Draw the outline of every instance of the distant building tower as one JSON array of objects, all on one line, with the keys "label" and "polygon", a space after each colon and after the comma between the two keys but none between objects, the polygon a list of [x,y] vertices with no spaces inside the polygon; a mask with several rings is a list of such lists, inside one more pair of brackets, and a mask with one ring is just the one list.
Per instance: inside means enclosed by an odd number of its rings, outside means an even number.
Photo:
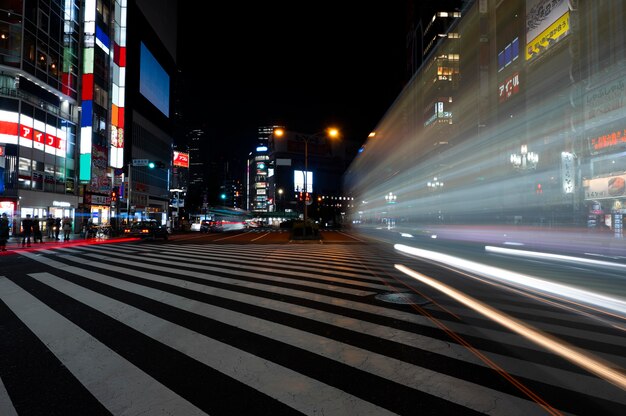
[{"label": "distant building tower", "polygon": [[254,152],[250,154],[247,165],[246,179],[247,177],[246,191],[247,199],[246,204],[246,208],[251,211],[258,212],[268,212],[272,202],[268,199],[268,177],[272,175],[273,170],[269,158],[269,139],[275,129],[284,127],[276,125],[272,126],[263,126],[258,128],[258,144]]}]

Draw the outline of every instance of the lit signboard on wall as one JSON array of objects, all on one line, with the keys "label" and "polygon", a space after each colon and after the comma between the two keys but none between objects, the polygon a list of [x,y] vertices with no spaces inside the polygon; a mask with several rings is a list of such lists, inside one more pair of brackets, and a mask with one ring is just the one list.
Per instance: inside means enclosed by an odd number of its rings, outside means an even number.
[{"label": "lit signboard on wall", "polygon": [[[304,177],[304,171],[298,170],[294,170],[294,190],[298,192],[304,191],[305,184]],[[313,172],[307,170],[306,181],[306,192],[313,193]]]},{"label": "lit signboard on wall", "polygon": [[[526,33],[527,44],[526,45],[526,60],[533,59],[555,44],[569,33],[569,14],[568,1],[562,1],[558,2],[547,0],[527,0]],[[548,14],[545,10],[549,10]]]},{"label": "lit signboard on wall", "polygon": [[173,154],[173,166],[176,166],[185,168],[189,168],[189,154],[176,151],[174,151]]},{"label": "lit signboard on wall", "polygon": [[520,85],[519,77],[519,73],[515,73],[499,84],[498,88],[499,98],[499,102],[502,103],[508,100],[512,96],[519,92],[519,83]]}]

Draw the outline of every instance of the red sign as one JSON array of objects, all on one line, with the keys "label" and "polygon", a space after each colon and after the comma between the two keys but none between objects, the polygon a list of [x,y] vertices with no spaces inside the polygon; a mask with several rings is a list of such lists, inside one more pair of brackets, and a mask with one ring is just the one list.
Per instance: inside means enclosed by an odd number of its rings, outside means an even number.
[{"label": "red sign", "polygon": [[44,138],[45,134],[36,130],[34,130],[34,140],[35,142],[43,144],[44,142]]},{"label": "red sign", "polygon": [[27,138],[25,139],[33,140],[33,130],[31,127],[23,126],[25,125],[20,125],[20,137]]},{"label": "red sign", "polygon": [[504,82],[499,85],[499,102],[501,103],[507,100],[513,95],[517,94],[519,91],[519,73],[515,73],[504,81]]},{"label": "red sign", "polygon": [[187,153],[183,153],[176,151],[174,151],[173,156],[173,165],[176,166],[187,168],[189,168],[189,154]]},{"label": "red sign", "polygon": [[591,139],[591,144],[594,150],[599,150],[619,145],[620,144],[626,144],[626,130],[622,131],[616,131],[597,137]]}]

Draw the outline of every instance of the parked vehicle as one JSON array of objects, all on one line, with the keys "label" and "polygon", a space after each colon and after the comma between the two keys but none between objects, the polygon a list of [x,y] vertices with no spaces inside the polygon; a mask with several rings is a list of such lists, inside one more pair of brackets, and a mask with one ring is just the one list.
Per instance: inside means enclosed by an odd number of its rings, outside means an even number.
[{"label": "parked vehicle", "polygon": [[143,221],[139,221],[131,224],[130,227],[124,227],[124,235],[131,237],[139,237],[137,238],[156,240],[154,239],[161,238],[167,241],[169,234],[166,226],[160,224],[156,221],[148,220]]}]

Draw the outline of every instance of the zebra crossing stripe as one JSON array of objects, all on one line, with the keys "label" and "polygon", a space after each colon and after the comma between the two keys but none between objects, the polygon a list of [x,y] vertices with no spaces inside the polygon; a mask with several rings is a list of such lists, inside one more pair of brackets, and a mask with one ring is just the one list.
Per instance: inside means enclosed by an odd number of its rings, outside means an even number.
[{"label": "zebra crossing stripe", "polygon": [[[27,325],[48,348],[97,399],[113,414],[156,414],[155,411],[161,414],[205,415],[206,414],[150,377],[93,337],[8,279],[0,279],[0,295],[9,308]],[[155,406],[154,397],[161,399],[159,405]]]},{"label": "zebra crossing stripe", "polygon": [[[284,271],[279,272],[290,277],[272,276],[273,269],[269,268],[259,268],[253,272],[254,268],[248,267],[249,271],[237,268],[236,272],[237,276],[265,279],[277,282],[292,284],[296,284],[313,288],[328,289],[329,284],[343,283],[355,287],[361,287],[362,289],[347,288],[339,286],[334,286],[332,291],[348,294],[355,296],[368,296],[376,294],[381,290],[388,290],[387,286],[382,285],[366,284],[341,278],[326,278],[310,273],[304,273]],[[233,273],[232,269],[220,267],[215,267],[197,264],[186,263],[183,267],[193,269],[202,270],[202,272],[196,272],[186,269],[185,274],[189,276],[204,278],[211,272]],[[166,260],[157,258],[151,258],[150,262],[166,265],[162,266],[151,264],[143,264],[142,268],[151,270],[157,272],[180,272],[180,263],[175,261]],[[134,255],[119,254],[114,258],[100,254],[85,254],[88,256],[134,267],[137,263]],[[329,283],[323,283],[312,280],[327,280]],[[229,282],[235,282],[232,278]],[[215,278],[222,279],[216,275]],[[111,267],[110,263],[107,267]]]},{"label": "zebra crossing stripe", "polygon": [[[319,336],[256,318],[252,316],[197,302],[158,290],[119,280],[84,269],[65,266],[65,270],[129,292],[144,296],[180,309],[184,309],[257,334],[321,355],[336,361],[415,389],[437,397],[444,397],[449,401],[477,411],[483,411],[492,407],[494,395],[497,399],[502,413],[492,409],[493,414],[509,414],[511,407],[531,412],[536,408],[535,404],[522,399],[459,379],[432,371],[329,339],[320,341]],[[341,316],[341,323],[337,322],[338,317],[318,311],[318,315],[327,315],[326,319],[335,321],[335,325],[345,326],[347,320]],[[310,350],[312,345],[325,345],[325,351]],[[302,307],[292,307],[292,313],[300,314],[304,312]],[[199,345],[197,340],[186,340],[184,344]],[[103,310],[104,305],[91,305],[96,309]],[[220,351],[216,346],[206,346],[213,351]],[[59,287],[56,289],[68,293],[67,288]],[[157,323],[152,323],[152,327],[161,328]],[[270,396],[279,399],[274,391]],[[354,325],[367,324],[355,321]],[[185,339],[181,333],[178,338]],[[483,394],[478,394],[480,390],[484,390]],[[338,394],[333,392],[329,397]]]},{"label": "zebra crossing stripe", "polygon": [[[148,336],[183,353],[204,364],[219,371],[304,413],[308,413],[326,399],[337,408],[324,408],[330,414],[337,414],[382,415],[390,413],[379,407],[344,392],[271,362],[157,317],[140,310],[56,277],[48,273],[37,273],[33,277],[45,284],[67,294],[76,300],[98,310]],[[213,307],[159,291],[121,281],[117,286],[132,293],[136,293],[197,314],[225,321],[237,321],[228,323],[245,330],[247,325],[261,329],[258,319]],[[83,276],[103,283],[106,279],[103,275]],[[223,315],[217,317],[213,314]]]}]

